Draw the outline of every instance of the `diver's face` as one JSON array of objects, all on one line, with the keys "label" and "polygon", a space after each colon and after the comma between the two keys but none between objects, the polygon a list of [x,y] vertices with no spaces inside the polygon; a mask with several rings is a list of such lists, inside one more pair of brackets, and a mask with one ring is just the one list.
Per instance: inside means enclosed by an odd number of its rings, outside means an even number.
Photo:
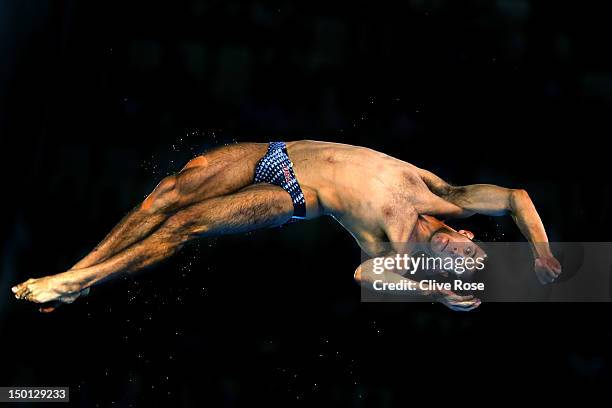
[{"label": "diver's face", "polygon": [[480,257],[486,257],[485,251],[472,241],[474,234],[464,230],[456,231],[445,227],[438,230],[431,236],[430,243],[430,247],[432,252],[435,256],[456,258],[457,257],[473,258]]}]

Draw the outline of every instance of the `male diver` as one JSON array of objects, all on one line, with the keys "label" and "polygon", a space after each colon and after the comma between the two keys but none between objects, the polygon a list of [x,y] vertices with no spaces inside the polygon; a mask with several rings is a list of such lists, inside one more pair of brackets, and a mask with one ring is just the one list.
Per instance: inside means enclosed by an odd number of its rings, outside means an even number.
[{"label": "male diver", "polygon": [[[428,171],[382,153],[363,147],[315,141],[243,143],[221,147],[194,158],[178,173],[164,178],[144,201],[138,205],[86,256],[66,272],[26,281],[12,288],[15,297],[39,304],[41,312],[48,312],[89,292],[90,287],[103,281],[148,267],[174,254],[187,242],[197,238],[239,233],[280,225],[299,219],[311,219],[326,215],[331,216],[350,232],[365,253],[372,257],[389,256],[419,249],[435,256],[468,257],[484,256],[484,251],[471,240],[475,236],[469,231],[455,231],[439,220],[481,214],[493,216],[510,215],[531,246],[537,278],[543,284],[553,283],[561,272],[561,266],[551,252],[542,222],[526,191],[483,184],[454,187]],[[461,296],[446,290],[418,290],[414,294],[428,297],[454,310],[470,310],[480,305],[480,300],[472,296]],[[355,270],[355,279],[364,284],[372,281],[370,258]],[[388,271],[378,278],[397,283],[404,279],[400,274]]]}]

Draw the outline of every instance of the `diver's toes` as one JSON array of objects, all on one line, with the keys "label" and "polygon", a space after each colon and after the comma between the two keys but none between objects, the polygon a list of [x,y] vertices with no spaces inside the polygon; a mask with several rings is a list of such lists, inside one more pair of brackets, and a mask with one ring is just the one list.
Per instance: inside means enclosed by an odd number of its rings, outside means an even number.
[{"label": "diver's toes", "polygon": [[15,297],[19,299],[23,299],[27,293],[28,292],[28,288],[24,286],[23,286],[15,293]]}]

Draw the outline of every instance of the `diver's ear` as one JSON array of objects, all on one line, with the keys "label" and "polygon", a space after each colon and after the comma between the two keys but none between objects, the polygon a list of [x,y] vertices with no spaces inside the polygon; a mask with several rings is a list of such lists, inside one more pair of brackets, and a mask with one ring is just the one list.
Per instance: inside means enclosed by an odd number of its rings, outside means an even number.
[{"label": "diver's ear", "polygon": [[470,239],[471,241],[474,237],[474,233],[470,232],[472,231],[464,230],[459,230],[458,233],[463,235]]}]

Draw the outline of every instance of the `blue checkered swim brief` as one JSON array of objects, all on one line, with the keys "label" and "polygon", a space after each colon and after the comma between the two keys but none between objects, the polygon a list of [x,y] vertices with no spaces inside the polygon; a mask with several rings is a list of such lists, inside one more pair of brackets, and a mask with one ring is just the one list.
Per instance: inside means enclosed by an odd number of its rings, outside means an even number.
[{"label": "blue checkered swim brief", "polygon": [[289,193],[293,203],[294,209],[293,215],[288,222],[294,221],[298,219],[304,219],[306,215],[306,208],[304,195],[298,182],[293,170],[293,164],[288,156],[286,146],[284,142],[270,142],[268,148],[267,152],[257,164],[255,171],[254,183],[269,183],[280,187]]}]

